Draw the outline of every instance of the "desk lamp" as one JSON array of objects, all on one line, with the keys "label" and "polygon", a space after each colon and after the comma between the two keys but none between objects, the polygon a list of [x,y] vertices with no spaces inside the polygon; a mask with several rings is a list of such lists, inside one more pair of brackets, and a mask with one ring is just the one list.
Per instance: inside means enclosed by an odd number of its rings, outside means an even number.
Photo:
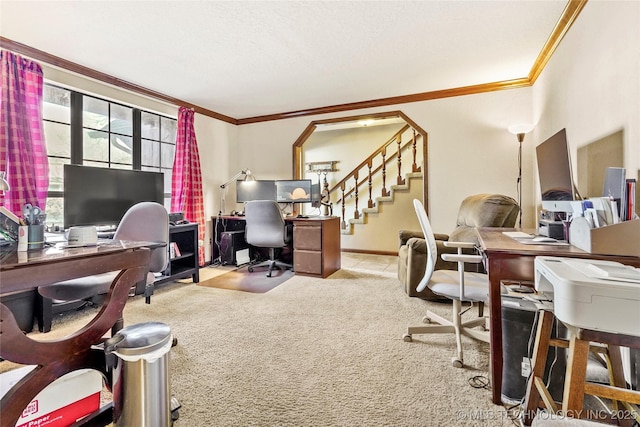
[{"label": "desk lamp", "polygon": [[519,143],[518,158],[518,167],[517,190],[519,213],[519,228],[522,229],[522,143],[524,140],[525,134],[529,132],[533,129],[532,125],[519,124],[507,127],[509,132],[516,135]]},{"label": "desk lamp", "polygon": [[236,174],[220,186],[221,191],[220,196],[220,207],[219,216],[225,211],[225,190],[227,186],[235,181],[239,178],[244,175],[244,181],[248,181],[255,180],[255,178],[252,174],[248,168],[243,170]]}]

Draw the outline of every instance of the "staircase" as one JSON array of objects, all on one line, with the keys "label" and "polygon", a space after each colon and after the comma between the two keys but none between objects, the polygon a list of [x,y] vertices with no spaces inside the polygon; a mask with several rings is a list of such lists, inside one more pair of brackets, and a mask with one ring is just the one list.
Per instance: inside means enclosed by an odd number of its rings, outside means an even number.
[{"label": "staircase", "polygon": [[[346,223],[346,228],[343,223],[341,234],[346,235],[350,235],[354,234],[356,229],[355,224],[363,225],[368,223],[369,215],[378,215],[382,213],[384,204],[393,204],[397,198],[396,193],[411,194],[412,185],[421,187],[423,175],[422,172],[410,172],[404,175],[404,184],[399,184],[391,185],[387,195],[375,197],[373,207],[362,208],[362,214],[357,218],[350,218]],[[415,191],[412,193],[417,196]]]},{"label": "staircase", "polygon": [[427,135],[423,131],[417,132],[410,124],[405,124],[356,166],[345,174],[340,175],[341,179],[330,188],[325,174],[323,185],[321,213],[329,216],[329,203],[332,207],[332,214],[341,218],[341,245],[344,250],[355,252],[389,254],[397,254],[398,244],[398,230],[403,228],[420,230],[419,225],[412,207],[412,198],[420,199],[428,206],[425,180],[428,175],[424,170],[424,166],[427,162]]}]

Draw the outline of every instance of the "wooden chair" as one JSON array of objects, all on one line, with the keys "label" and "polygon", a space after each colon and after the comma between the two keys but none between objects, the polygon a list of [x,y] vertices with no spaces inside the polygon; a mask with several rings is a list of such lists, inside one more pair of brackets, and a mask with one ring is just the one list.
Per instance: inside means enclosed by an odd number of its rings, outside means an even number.
[{"label": "wooden chair", "polygon": [[[592,414],[583,410],[584,398],[585,394],[611,399],[614,406],[614,416],[610,421],[622,426],[632,426],[634,417],[640,423],[640,418],[636,408],[629,404],[640,404],[640,392],[627,389],[621,360],[620,347],[640,348],[640,337],[572,327],[568,325],[571,336],[569,340],[551,339],[551,331],[554,319],[553,312],[544,310],[539,315],[533,355],[532,373],[528,383],[525,399],[523,423],[530,426],[542,401],[548,412],[574,418],[597,418],[600,422],[602,413]],[[560,407],[552,398],[542,379],[549,346],[569,348],[563,397]],[[589,351],[596,352],[605,357],[609,371],[610,385],[596,384],[586,380],[587,362]]]}]

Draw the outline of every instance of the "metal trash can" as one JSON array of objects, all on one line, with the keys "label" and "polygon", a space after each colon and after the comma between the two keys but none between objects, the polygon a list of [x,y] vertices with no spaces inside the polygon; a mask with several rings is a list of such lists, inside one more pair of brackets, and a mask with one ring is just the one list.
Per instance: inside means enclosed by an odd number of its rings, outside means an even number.
[{"label": "metal trash can", "polygon": [[114,422],[116,427],[172,427],[169,367],[169,354],[172,344],[172,338],[169,326],[158,321],[133,325],[122,329],[104,343],[107,360],[112,359],[113,369],[113,386]]}]

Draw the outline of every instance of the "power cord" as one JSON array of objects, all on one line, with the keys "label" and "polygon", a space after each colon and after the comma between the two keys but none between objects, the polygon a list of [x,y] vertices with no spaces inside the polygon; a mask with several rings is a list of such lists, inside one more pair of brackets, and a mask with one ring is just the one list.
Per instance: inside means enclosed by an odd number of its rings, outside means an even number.
[{"label": "power cord", "polygon": [[468,382],[473,388],[491,390],[491,387],[489,379],[485,376],[481,375],[477,375],[470,378],[469,378]]}]

